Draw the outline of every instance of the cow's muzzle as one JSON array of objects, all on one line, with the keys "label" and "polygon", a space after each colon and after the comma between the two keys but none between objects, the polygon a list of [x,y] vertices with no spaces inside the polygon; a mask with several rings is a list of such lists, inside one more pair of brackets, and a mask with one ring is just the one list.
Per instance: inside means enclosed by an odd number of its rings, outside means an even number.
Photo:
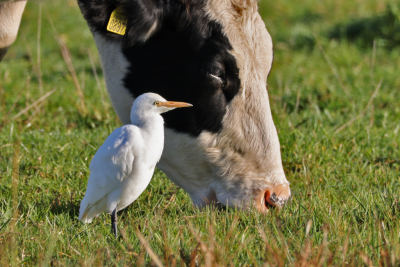
[{"label": "cow's muzzle", "polygon": [[256,193],[255,200],[257,210],[261,212],[268,212],[271,207],[282,208],[289,199],[291,195],[289,184],[282,184],[274,186],[270,186],[264,190],[259,191]]}]

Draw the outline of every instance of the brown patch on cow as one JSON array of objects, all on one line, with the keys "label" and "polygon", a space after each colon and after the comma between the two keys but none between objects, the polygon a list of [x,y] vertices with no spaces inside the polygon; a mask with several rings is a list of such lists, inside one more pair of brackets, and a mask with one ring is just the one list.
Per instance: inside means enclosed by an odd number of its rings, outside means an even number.
[{"label": "brown patch on cow", "polygon": [[252,5],[251,0],[248,0],[244,1],[232,1],[231,3],[232,7],[236,12],[239,17],[242,17],[248,8],[249,6],[251,9]]},{"label": "brown patch on cow", "polygon": [[243,10],[241,6],[235,5],[233,2],[232,5],[233,9],[237,12],[238,16],[242,16],[243,14]]}]

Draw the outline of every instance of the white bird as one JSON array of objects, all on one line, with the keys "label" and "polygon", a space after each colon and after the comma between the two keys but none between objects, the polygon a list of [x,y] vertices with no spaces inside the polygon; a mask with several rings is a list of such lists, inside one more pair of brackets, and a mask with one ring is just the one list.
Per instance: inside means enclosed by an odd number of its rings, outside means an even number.
[{"label": "white bird", "polygon": [[90,223],[94,217],[103,212],[111,213],[112,231],[117,237],[117,212],[125,208],[138,198],[148,185],[154,172],[155,167],[161,156],[164,145],[164,120],[160,114],[174,109],[180,107],[189,107],[193,105],[187,103],[167,101],[158,94],[150,93],[146,93],[136,98],[133,104],[130,116],[132,124],[122,126],[111,133],[96,153],[93,158],[90,165],[90,172],[86,193],[80,205],[80,209],[79,220],[85,223]]}]

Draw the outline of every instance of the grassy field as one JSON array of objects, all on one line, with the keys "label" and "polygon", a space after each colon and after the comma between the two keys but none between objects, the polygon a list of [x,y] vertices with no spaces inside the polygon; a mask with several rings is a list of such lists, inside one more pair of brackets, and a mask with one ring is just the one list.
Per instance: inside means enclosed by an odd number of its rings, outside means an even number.
[{"label": "grassy field", "polygon": [[386,0],[288,1],[260,1],[260,11],[274,40],[275,61],[268,82],[274,120],[279,132],[284,167],[293,192],[292,200],[284,209],[264,215],[232,209],[218,211],[195,209],[185,192],[172,184],[161,171],[157,171],[149,187],[136,202],[120,213],[121,238],[117,241],[111,237],[109,217],[104,214],[88,226],[77,221],[79,204],[84,194],[89,173],[88,168],[92,156],[111,131],[120,125],[107,97],[98,55],[90,31],[73,1],[54,0],[44,2],[30,1],[24,14],[18,39],[0,65],[0,266],[19,265],[63,266],[70,265],[135,265],[198,266],[202,265],[239,266],[400,266],[400,82],[400,7]]}]

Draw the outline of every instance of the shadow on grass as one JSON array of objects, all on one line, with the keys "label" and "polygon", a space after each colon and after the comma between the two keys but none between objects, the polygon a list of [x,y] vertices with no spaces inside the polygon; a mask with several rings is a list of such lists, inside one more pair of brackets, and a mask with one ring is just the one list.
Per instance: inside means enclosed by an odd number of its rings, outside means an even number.
[{"label": "shadow on grass", "polygon": [[398,159],[394,159],[390,157],[379,157],[375,159],[374,162],[375,165],[387,165],[391,168],[398,166],[400,166],[400,160]]},{"label": "shadow on grass", "polygon": [[[374,41],[377,41],[377,44],[390,50],[400,46],[400,4],[392,4],[388,6],[383,14],[365,18],[352,19],[346,22],[337,24],[329,29],[324,30],[319,34],[330,40],[346,40],[357,45],[362,48],[368,48],[372,47]],[[281,36],[276,39],[287,44],[291,49],[298,50],[312,51],[315,47],[316,43],[315,37],[310,29],[309,24],[314,23],[319,23],[320,18],[317,14],[309,13],[311,14],[306,13],[296,20],[300,24],[295,25],[291,31],[290,36]]]},{"label": "shadow on grass", "polygon": [[328,38],[339,40],[345,39],[362,47],[371,47],[374,40],[378,40],[380,44],[389,49],[392,49],[400,45],[400,13],[399,9],[400,5],[393,4],[387,6],[386,11],[382,15],[354,20],[350,22],[336,25],[335,27],[328,32]]},{"label": "shadow on grass", "polygon": [[55,194],[55,198],[51,204],[50,209],[51,213],[55,215],[66,214],[72,219],[73,219],[79,215],[80,201],[81,200],[76,199],[74,194],[71,194],[70,198],[69,199],[64,197],[60,194]]}]

